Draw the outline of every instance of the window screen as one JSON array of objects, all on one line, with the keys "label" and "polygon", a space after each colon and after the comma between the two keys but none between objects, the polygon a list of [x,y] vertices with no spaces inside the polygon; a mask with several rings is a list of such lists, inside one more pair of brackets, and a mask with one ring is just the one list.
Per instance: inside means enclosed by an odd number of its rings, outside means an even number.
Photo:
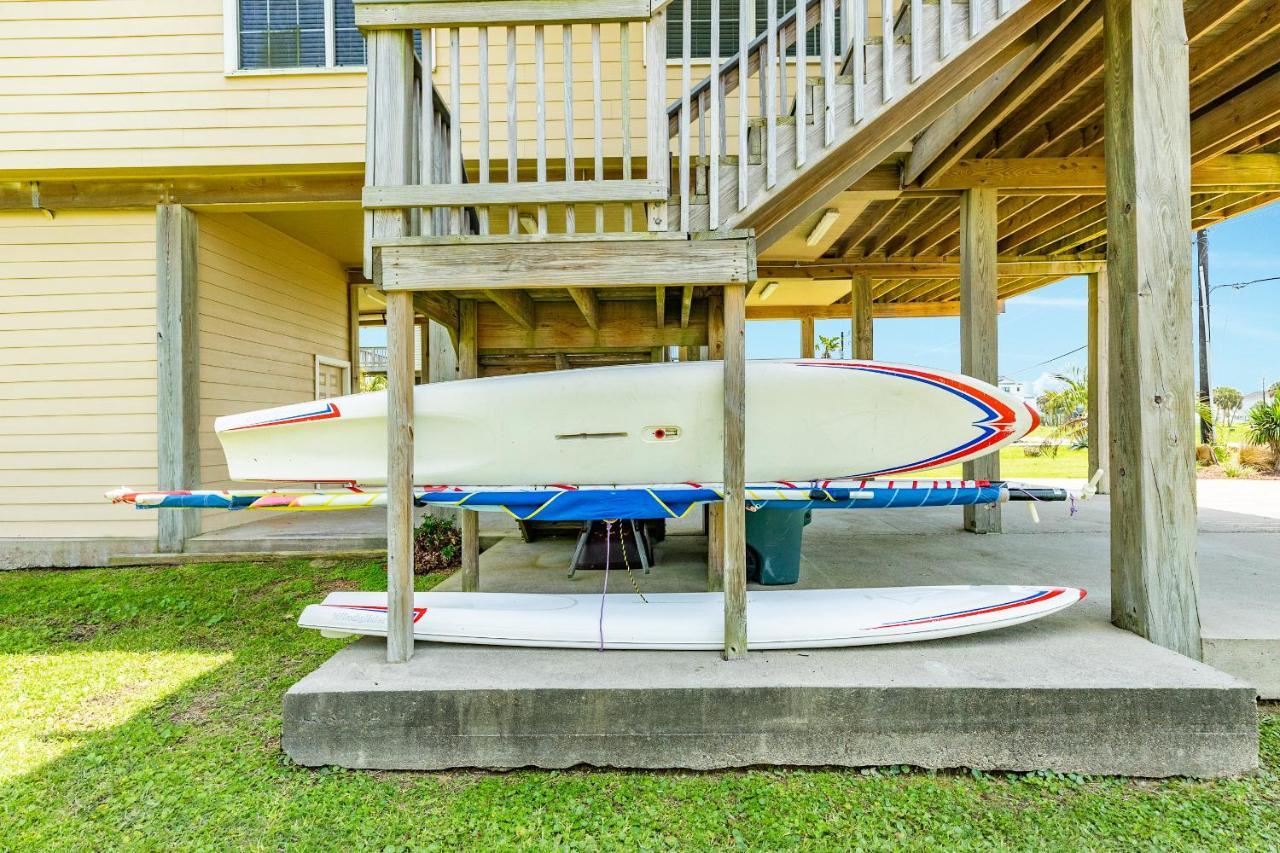
[{"label": "window screen", "polygon": [[[351,65],[364,65],[366,61],[364,37],[355,25],[353,0],[335,0],[335,50],[336,64],[340,66]],[[415,36],[419,33],[415,29]]]},{"label": "window screen", "polygon": [[240,0],[240,64],[242,68],[318,67],[326,65],[324,0]]},{"label": "window screen", "polygon": [[[691,0],[691,57],[707,59],[710,55],[710,25],[712,0]],[[722,58],[736,54],[738,49],[738,28],[739,0],[720,0],[720,53]],[[673,59],[681,59],[683,47],[683,0],[675,0],[668,5],[667,38],[667,57]],[[777,16],[779,20],[795,7],[797,0],[754,0],[755,34],[763,33],[767,24],[767,2],[778,2]],[[817,56],[820,50],[818,26],[811,27],[806,41],[806,52],[811,58]],[[839,32],[840,4],[836,4],[836,31]],[[789,57],[795,54],[793,45],[788,51]],[[838,46],[838,34],[835,41]]]}]

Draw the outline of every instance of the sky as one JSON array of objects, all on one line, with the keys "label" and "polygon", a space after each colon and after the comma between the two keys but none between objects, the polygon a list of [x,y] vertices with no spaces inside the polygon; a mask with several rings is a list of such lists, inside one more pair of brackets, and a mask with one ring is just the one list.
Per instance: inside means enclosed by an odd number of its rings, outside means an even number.
[{"label": "sky", "polygon": [[[1087,344],[1087,285],[1085,277],[1074,277],[1006,301],[1006,310],[998,320],[1000,374],[1042,388],[1056,374],[1087,367],[1087,352],[1058,357]],[[1237,289],[1224,287],[1211,292],[1211,386],[1231,385],[1247,394],[1260,388],[1264,377],[1268,384],[1280,380],[1280,280]],[[1209,229],[1210,286],[1280,275],[1280,202],[1223,223]],[[959,318],[876,319],[875,324],[875,358],[959,371]],[[749,358],[793,357],[798,355],[799,322],[749,322],[747,330],[747,349]],[[818,321],[818,335],[836,335],[850,328],[846,321]],[[1188,238],[1188,251],[1192,253],[1194,238]]]},{"label": "sky", "polygon": [[[1053,381],[1052,375],[1086,367],[1087,352],[1068,353],[1085,345],[1087,338],[1087,285],[1084,277],[1074,277],[1009,300],[998,324],[1000,374],[1027,383],[1029,396],[1035,396]],[[1247,394],[1280,379],[1280,280],[1237,289],[1223,287],[1211,292],[1211,385],[1230,385]],[[1209,228],[1210,286],[1280,275],[1280,202]],[[875,351],[877,359],[959,371],[959,318],[881,319],[875,320]],[[798,356],[799,321],[752,321],[747,324],[748,358],[789,358]],[[833,336],[849,329],[847,321],[818,321],[816,334]],[[385,345],[385,330],[381,328],[362,329],[361,342],[367,346]],[[1188,237],[1188,253],[1193,252],[1193,237]]]}]

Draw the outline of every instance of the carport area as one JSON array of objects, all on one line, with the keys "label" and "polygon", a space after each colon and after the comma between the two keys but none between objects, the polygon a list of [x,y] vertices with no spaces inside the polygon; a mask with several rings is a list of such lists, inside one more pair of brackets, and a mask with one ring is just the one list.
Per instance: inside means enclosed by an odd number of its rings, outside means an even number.
[{"label": "carport area", "polygon": [[[805,533],[800,588],[1003,583],[1084,586],[1090,594],[1082,603],[1044,620],[982,635],[903,645],[797,652],[755,652],[741,667],[720,668],[714,653],[607,652],[423,645],[408,664],[386,664],[381,639],[354,642],[293,688],[286,698],[285,747],[300,763],[374,767],[545,766],[718,767],[761,763],[871,765],[892,761],[935,767],[1019,768],[1142,775],[1215,775],[1241,771],[1256,762],[1255,694],[1280,699],[1280,488],[1269,482],[1201,481],[1198,551],[1204,664],[1171,652],[1110,624],[1108,498],[1038,507],[1038,524],[1024,507],[1006,507],[1003,535],[975,536],[961,532],[958,509],[818,511]],[[602,572],[565,573],[574,546],[570,538],[526,543],[507,535],[481,554],[480,590],[593,593],[602,589]],[[644,592],[706,590],[706,544],[697,524],[676,523],[658,549],[654,573],[635,578]],[[609,592],[631,594],[631,580],[616,570],[609,575]],[[436,588],[460,589],[457,575]]]}]

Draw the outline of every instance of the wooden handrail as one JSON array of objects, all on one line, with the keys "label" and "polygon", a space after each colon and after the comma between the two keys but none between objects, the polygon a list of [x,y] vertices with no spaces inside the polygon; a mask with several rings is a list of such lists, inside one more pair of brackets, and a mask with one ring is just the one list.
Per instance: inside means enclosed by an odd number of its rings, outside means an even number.
[{"label": "wooden handrail", "polygon": [[[779,37],[779,53],[785,53],[795,42],[797,4],[795,8],[779,19],[776,30]],[[737,88],[740,77],[739,70],[740,56],[736,53],[721,61],[720,74],[726,96]],[[702,112],[702,105],[711,88],[711,77],[709,75],[690,89],[690,122],[694,121]],[[748,57],[747,78],[759,70],[761,53],[769,34],[763,30],[749,44],[747,50]],[[806,30],[820,22],[821,0],[805,0],[806,18]],[[676,99],[667,109],[671,138],[679,131],[679,116],[682,99]]]}]

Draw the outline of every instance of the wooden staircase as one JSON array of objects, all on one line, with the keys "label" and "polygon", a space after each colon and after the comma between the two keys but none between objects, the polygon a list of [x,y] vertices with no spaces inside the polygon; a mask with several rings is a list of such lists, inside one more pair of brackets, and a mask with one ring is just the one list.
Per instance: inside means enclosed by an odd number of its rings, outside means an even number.
[{"label": "wooden staircase", "polygon": [[[845,28],[849,39],[837,62],[829,42],[838,37],[828,11],[832,0],[809,0],[803,30],[817,29],[823,47],[816,60],[799,54],[782,63],[779,56],[798,42],[795,12],[780,21],[772,39],[765,32],[747,46],[748,87],[757,86],[761,94],[747,98],[736,73],[739,53],[727,60],[715,81],[716,71],[669,107],[672,147],[671,229],[691,232],[754,229],[761,252],[927,128],[981,84],[1027,52],[1037,25],[1060,5],[1061,0],[978,0],[973,3],[911,1],[896,20],[892,38],[863,38],[858,19]],[[724,105],[738,98],[738,138],[727,152]],[[798,99],[794,84],[788,98],[780,84],[789,77],[803,82]],[[854,16],[862,14],[862,2],[847,4]]]}]

